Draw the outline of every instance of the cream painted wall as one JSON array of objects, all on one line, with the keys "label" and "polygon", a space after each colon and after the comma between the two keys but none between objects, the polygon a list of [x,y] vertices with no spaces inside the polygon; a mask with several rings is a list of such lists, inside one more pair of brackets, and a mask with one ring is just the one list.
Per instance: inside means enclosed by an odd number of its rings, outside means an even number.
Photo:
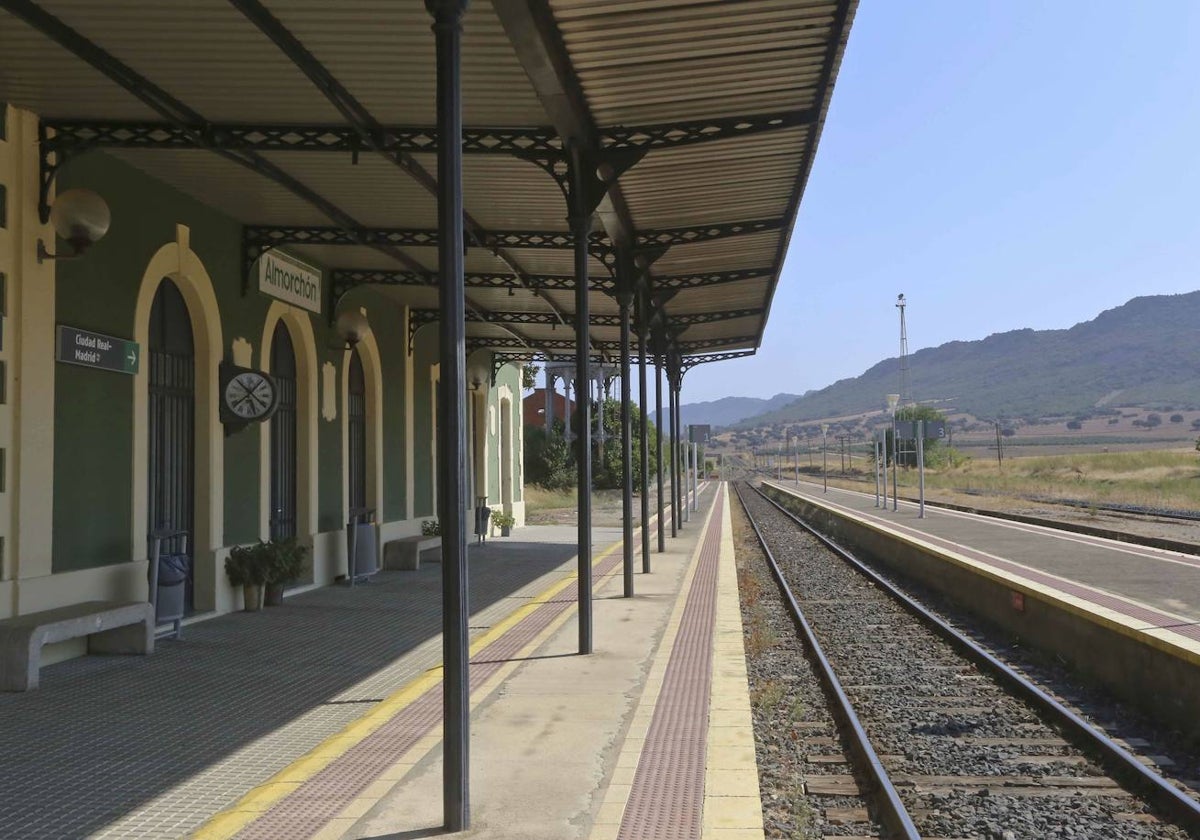
[{"label": "cream painted wall", "polygon": [[73,598],[69,592],[49,591],[42,583],[51,576],[53,493],[53,424],[47,421],[54,413],[55,270],[53,261],[37,263],[37,244],[40,238],[54,248],[53,231],[38,218],[38,156],[36,115],[10,106],[7,110],[7,141],[0,145],[0,173],[8,192],[8,228],[0,233],[0,270],[6,274],[7,306],[4,322],[4,351],[7,400],[0,440],[6,451],[5,483],[3,587],[0,591],[0,617],[69,603]]}]

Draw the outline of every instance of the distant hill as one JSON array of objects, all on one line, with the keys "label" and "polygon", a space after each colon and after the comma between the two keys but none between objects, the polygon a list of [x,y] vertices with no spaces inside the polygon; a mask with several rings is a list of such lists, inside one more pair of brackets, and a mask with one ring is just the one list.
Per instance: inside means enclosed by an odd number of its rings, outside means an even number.
[{"label": "distant hill", "polygon": [[[768,399],[748,397],[728,397],[713,401],[685,404],[680,407],[681,420],[684,426],[691,424],[708,424],[714,426],[728,426],[755,415],[771,412],[799,399],[801,395],[781,393]],[[657,412],[651,412],[651,419],[658,425]],[[664,415],[669,418],[669,412],[664,411]]]},{"label": "distant hill", "polygon": [[[1069,329],[1038,331],[1027,329],[995,334],[979,341],[957,341],[913,353],[909,359],[913,396],[919,402],[987,418],[1034,418],[1081,415],[1101,407],[1146,406],[1200,407],[1200,291],[1180,295],[1139,297]],[[850,415],[882,409],[886,393],[898,391],[899,359],[894,357],[876,364],[858,377],[841,380],[823,389],[811,391],[792,403],[743,419],[738,425],[745,428]]]}]

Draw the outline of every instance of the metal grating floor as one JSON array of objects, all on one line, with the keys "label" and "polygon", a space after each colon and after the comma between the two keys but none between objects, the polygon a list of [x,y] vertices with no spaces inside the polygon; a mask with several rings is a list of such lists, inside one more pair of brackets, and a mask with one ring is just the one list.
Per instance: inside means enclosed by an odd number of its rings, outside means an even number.
[{"label": "metal grating floor", "polygon": [[[707,734],[716,598],[716,583],[723,517],[714,513],[709,524],[662,685],[618,833],[618,840],[681,840],[700,837],[704,791]],[[725,490],[723,484],[714,502],[714,510],[719,512]]]}]

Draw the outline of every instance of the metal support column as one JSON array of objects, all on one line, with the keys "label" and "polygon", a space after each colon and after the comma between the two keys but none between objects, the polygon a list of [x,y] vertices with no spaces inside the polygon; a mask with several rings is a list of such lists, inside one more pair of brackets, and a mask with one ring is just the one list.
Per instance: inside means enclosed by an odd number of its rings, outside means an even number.
[{"label": "metal support column", "polygon": [[633,564],[633,509],[632,494],[633,484],[632,441],[630,333],[631,310],[633,295],[630,276],[619,278],[619,290],[616,296],[620,312],[621,405],[623,494],[623,597],[632,597],[634,593]]},{"label": "metal support column", "polygon": [[681,439],[679,443],[681,486],[681,521],[685,523],[690,521],[690,447],[687,441]]},{"label": "metal support column", "polygon": [[698,442],[692,441],[693,459],[692,490],[692,511],[698,511],[698,485],[700,465],[699,460],[699,447]]},{"label": "metal support column", "polygon": [[680,417],[680,380],[678,363],[674,367],[674,371],[670,370],[671,366],[668,362],[669,372],[669,381],[673,404],[672,413],[673,467],[672,471],[673,481],[673,510],[677,512],[676,519],[677,524],[681,529],[683,521],[682,466],[680,459],[681,453],[679,447],[682,440]]},{"label": "metal support column", "polygon": [[647,383],[646,346],[646,331],[644,325],[639,325],[638,337],[639,369],[640,440],[639,445],[641,484],[640,495],[642,573],[647,574],[651,573],[649,519],[649,475]]},{"label": "metal support column", "polygon": [[669,358],[668,357],[667,374],[668,398],[670,417],[669,423],[671,444],[670,449],[671,497],[671,537],[676,538],[681,524],[678,494],[678,435],[676,427],[678,416],[676,404],[676,397],[675,382]]},{"label": "metal support column", "polygon": [[665,551],[664,473],[663,442],[664,434],[662,388],[663,358],[661,352],[656,355],[655,368],[656,413],[658,420],[656,440],[657,487],[657,546],[659,554]]},{"label": "metal support column", "polygon": [[[439,245],[439,307],[442,319],[439,342],[441,378],[439,393],[439,517],[442,539],[444,769],[443,774],[444,826],[451,833],[469,828],[469,667],[466,490],[467,465],[465,345],[466,341],[463,239],[462,149],[459,143],[440,144],[437,165]],[[437,129],[441,137],[460,137],[462,132],[461,61],[462,18],[467,0],[426,0],[426,8],[433,17],[436,48]]]},{"label": "metal support column", "polygon": [[[588,199],[587,177],[595,171],[588,172],[586,157],[577,142],[570,145],[571,154],[569,223],[574,237],[575,303],[576,381],[581,385],[577,407],[580,420],[577,446],[578,596],[578,633],[580,654],[589,654],[593,651],[592,628],[592,581],[591,512],[592,466],[590,390],[587,385],[590,381],[589,361],[590,355],[589,332],[589,259],[588,246],[593,210]],[[456,138],[460,134],[441,135]]]}]

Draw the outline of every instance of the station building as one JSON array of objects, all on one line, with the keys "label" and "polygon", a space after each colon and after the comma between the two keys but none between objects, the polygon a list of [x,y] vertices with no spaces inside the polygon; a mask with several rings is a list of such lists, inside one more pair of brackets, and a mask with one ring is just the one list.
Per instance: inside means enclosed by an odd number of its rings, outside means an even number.
[{"label": "station building", "polygon": [[[302,584],[327,585],[347,574],[348,521],[373,521],[378,563],[388,540],[420,532],[422,521],[437,518],[437,323],[413,324],[412,307],[381,286],[359,285],[334,298],[331,272],[318,255],[277,248],[245,261],[242,222],[183,190],[117,154],[96,150],[73,157],[57,172],[47,199],[83,188],[103,198],[112,212],[109,232],[77,259],[39,259],[39,248],[62,257],[73,250],[40,215],[39,114],[7,105],[0,123],[0,261],[3,316],[0,424],[0,618],[91,600],[145,600],[150,533],[164,528],[188,533],[164,548],[192,555],[191,603],[195,613],[224,613],[236,607],[222,564],[231,547],[267,538],[293,537],[312,548]],[[488,350],[468,355],[468,497],[523,522],[521,363],[497,364]],[[242,424],[222,415],[223,365],[271,374],[279,405],[267,421]],[[151,162],[181,178],[205,179],[161,159]],[[82,651],[68,644],[59,656]]]}]

